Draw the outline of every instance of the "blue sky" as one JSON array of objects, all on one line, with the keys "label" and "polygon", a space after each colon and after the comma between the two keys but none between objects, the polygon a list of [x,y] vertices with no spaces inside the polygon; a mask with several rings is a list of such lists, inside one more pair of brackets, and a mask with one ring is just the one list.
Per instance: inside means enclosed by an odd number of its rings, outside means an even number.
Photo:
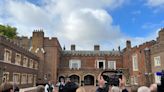
[{"label": "blue sky", "polygon": [[92,0],[0,0],[0,24],[9,25],[17,27],[20,36],[31,36],[34,29],[41,29],[45,31],[45,36],[52,37],[57,37],[61,45],[62,46],[66,45],[66,49],[70,49],[70,44],[76,44],[77,50],[93,50],[93,44],[99,44],[102,50],[112,50],[113,48],[117,49],[118,46],[122,46],[120,47],[124,49],[126,40],[131,40],[133,46],[141,44],[146,41],[155,40],[157,36],[157,32],[158,32],[160,28],[164,27],[164,0],[96,0],[98,1]]},{"label": "blue sky", "polygon": [[160,9],[157,7],[150,7],[146,5],[146,0],[144,1],[145,0],[139,1],[141,0],[136,0],[135,2],[129,1],[131,2],[127,4],[122,7],[111,12],[112,16],[115,21],[114,22],[115,24],[119,24],[121,28],[124,33],[133,37],[144,37],[155,31],[155,30],[164,26],[163,19],[164,21],[164,10]]}]

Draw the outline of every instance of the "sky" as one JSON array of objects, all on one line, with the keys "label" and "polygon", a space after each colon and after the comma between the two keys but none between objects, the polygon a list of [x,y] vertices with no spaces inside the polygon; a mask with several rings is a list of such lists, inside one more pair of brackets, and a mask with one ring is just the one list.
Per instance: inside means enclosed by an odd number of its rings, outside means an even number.
[{"label": "sky", "polygon": [[94,45],[100,45],[100,50],[108,50],[117,49],[120,45],[122,50],[126,44],[126,40],[131,40],[132,46],[138,45],[143,43],[147,41],[155,40],[158,35],[158,31],[164,26],[164,0],[0,0],[0,24],[13,26],[17,28],[18,34],[20,36],[28,36],[28,37],[32,36],[32,32],[37,29],[38,30],[43,30],[46,37],[57,37],[62,47],[66,46],[66,50],[69,50],[71,44],[76,44],[76,50],[93,50]]}]

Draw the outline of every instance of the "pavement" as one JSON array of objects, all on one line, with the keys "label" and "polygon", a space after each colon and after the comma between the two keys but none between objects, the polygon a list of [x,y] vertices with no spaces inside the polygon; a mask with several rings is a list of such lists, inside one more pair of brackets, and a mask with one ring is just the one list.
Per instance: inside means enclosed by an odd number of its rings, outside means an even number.
[{"label": "pavement", "polygon": [[[96,92],[97,87],[95,86],[81,86],[84,87],[86,92]],[[38,87],[30,87],[32,88],[21,89],[20,92],[36,92],[36,88]],[[131,90],[131,87],[126,87],[129,92],[133,92]],[[58,89],[58,87],[54,88],[57,89]],[[57,92],[57,91],[56,90],[56,92]]]}]

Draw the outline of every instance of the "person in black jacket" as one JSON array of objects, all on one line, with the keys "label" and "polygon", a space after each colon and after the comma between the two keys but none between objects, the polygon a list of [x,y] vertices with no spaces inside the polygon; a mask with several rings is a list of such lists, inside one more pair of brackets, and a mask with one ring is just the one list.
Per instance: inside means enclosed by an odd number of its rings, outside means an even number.
[{"label": "person in black jacket", "polygon": [[76,90],[78,87],[78,85],[70,80],[70,78],[66,78],[66,83],[63,89],[63,92],[76,92]]},{"label": "person in black jacket", "polygon": [[[97,92],[110,92],[109,88],[110,90],[109,85],[110,84],[108,80],[109,80],[109,77],[105,75],[101,75],[101,72],[98,76],[98,85],[99,85],[96,91]],[[121,91],[122,89],[122,92],[128,92],[128,91],[125,87],[125,78],[123,75],[121,80],[119,77],[119,87]]]}]

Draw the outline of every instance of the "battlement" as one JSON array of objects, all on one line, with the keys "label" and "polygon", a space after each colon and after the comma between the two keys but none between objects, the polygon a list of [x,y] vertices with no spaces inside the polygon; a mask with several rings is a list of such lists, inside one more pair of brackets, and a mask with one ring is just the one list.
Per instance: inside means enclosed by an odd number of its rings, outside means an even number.
[{"label": "battlement", "polygon": [[140,44],[138,48],[142,47],[146,45],[152,45],[156,43],[156,41],[154,40],[150,40],[152,41],[148,41],[144,43]]},{"label": "battlement", "polygon": [[56,37],[51,37],[53,38],[49,37],[44,37],[44,46],[48,45],[53,46],[57,46],[58,45],[58,41]]},{"label": "battlement", "polygon": [[36,57],[36,55],[32,54],[29,50],[23,47],[18,43],[13,40],[10,39],[4,36],[0,36],[0,44],[3,44],[7,46],[12,47],[12,48],[17,50],[18,51],[23,52],[21,53],[26,53],[31,54]]},{"label": "battlement", "polygon": [[44,31],[41,29],[37,30],[34,30],[33,33],[33,37],[44,37]]},{"label": "battlement", "polygon": [[43,29],[36,29],[32,32],[44,32]]}]

